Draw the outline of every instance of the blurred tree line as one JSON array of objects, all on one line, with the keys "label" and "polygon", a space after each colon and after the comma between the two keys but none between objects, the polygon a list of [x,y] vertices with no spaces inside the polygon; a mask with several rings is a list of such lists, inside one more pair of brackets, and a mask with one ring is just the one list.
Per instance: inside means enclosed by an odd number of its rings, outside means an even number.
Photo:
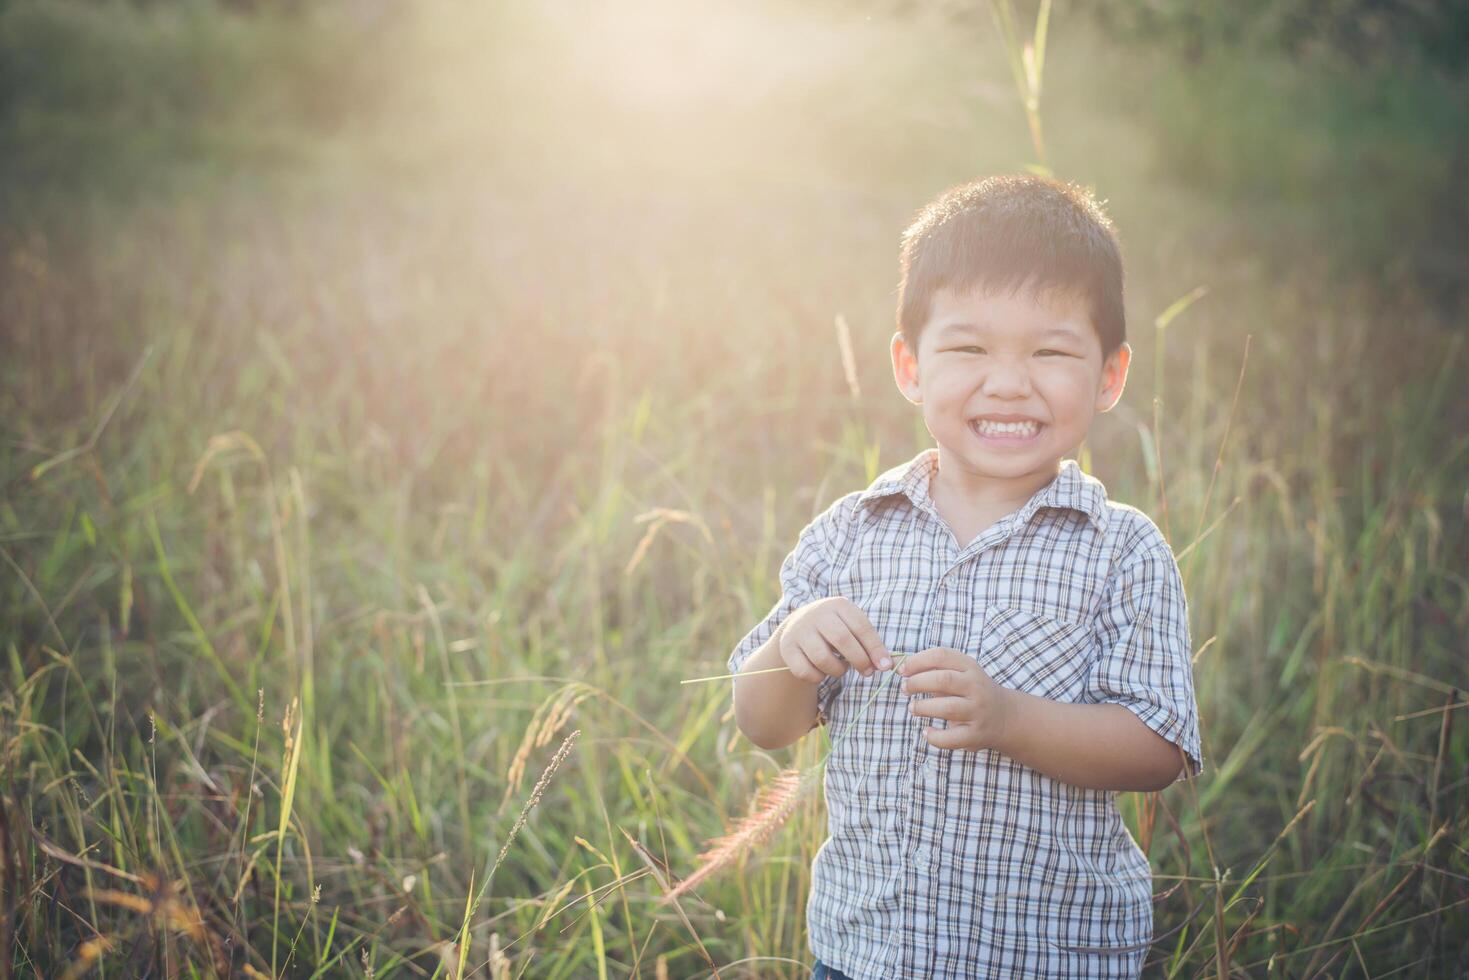
[{"label": "blurred tree line", "polygon": [[[1157,174],[1197,187],[1260,241],[1290,255],[1328,250],[1357,272],[1401,274],[1452,303],[1469,295],[1469,204],[1459,179],[1469,168],[1469,0],[1107,0],[1053,0],[1049,23],[1055,66],[1073,38],[1100,35],[1113,50],[1091,96],[1137,120],[1154,143]],[[357,157],[351,133],[403,88],[405,23],[428,3],[396,4],[388,0],[0,0],[0,213],[33,212],[44,196],[70,200],[81,190],[116,200],[168,184],[179,171],[261,175],[335,151],[340,159]],[[946,21],[991,55],[996,12],[1007,8],[1027,37],[1043,0],[764,0],[769,5],[841,21],[920,14]],[[1043,115],[1059,89],[1049,80]],[[1082,45],[1081,57],[1095,56],[1099,46]]]},{"label": "blurred tree line", "polygon": [[[1362,65],[1411,58],[1456,72],[1464,70],[1469,49],[1469,0],[1230,0],[1226,4],[1189,0],[1063,0],[1053,4],[1054,16],[1090,15],[1100,26],[1121,36],[1175,44],[1191,60],[1213,51],[1274,49],[1295,57],[1327,53]],[[359,19],[376,20],[395,6],[384,0],[120,0],[137,8],[198,8],[215,6],[241,14],[303,14],[329,8],[352,11]],[[868,6],[892,8],[942,8],[957,16],[988,18],[990,6],[1002,3],[1012,6],[1021,18],[1033,21],[1041,0],[921,0],[917,3],[877,0]],[[73,0],[87,5],[117,7],[119,0]],[[0,0],[0,17],[9,8],[25,0]]]},{"label": "blurred tree line", "polygon": [[1194,0],[1122,0],[1089,6],[1097,22],[1127,36],[1176,44],[1190,60],[1197,60],[1213,52],[1272,49],[1293,57],[1340,57],[1360,66],[1413,60],[1461,74],[1469,47],[1469,0],[1231,0],[1227,3],[1205,3]]}]

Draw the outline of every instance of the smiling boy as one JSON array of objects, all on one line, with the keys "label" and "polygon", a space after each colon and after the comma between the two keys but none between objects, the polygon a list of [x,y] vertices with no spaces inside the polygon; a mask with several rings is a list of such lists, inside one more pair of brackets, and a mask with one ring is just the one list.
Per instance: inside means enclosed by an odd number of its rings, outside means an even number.
[{"label": "smiling boy", "polygon": [[1125,385],[1131,350],[1125,339],[1122,261],[1114,229],[1097,203],[1080,187],[1031,176],[996,176],[951,189],[925,208],[904,236],[897,333],[890,344],[895,383],[919,409],[936,445],[835,502],[805,527],[779,570],[783,596],[729,657],[729,670],[790,669],[734,679],[737,725],[754,744],[776,750],[827,720],[833,739],[824,778],[829,835],[815,857],[806,915],[817,978],[1134,977],[1140,973],[1152,933],[1151,871],[1116,809],[1117,791],[1155,790],[1202,769],[1186,600],[1174,555],[1157,526],[1138,509],[1108,500],[1102,484],[1072,459],[1098,413],[1112,409]]}]

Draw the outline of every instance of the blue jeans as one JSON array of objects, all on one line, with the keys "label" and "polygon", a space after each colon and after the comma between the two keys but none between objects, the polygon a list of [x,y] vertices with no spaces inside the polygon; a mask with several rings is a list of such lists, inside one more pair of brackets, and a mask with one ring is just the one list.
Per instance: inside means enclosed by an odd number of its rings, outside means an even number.
[{"label": "blue jeans", "polygon": [[826,965],[817,958],[810,980],[850,980],[852,979],[840,971]]}]

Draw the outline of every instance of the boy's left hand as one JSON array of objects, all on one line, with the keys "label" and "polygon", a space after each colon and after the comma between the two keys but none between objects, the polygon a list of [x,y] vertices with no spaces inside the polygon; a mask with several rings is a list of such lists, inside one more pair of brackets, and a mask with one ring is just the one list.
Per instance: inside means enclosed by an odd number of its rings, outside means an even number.
[{"label": "boy's left hand", "polygon": [[908,709],[913,715],[947,719],[947,728],[925,727],[922,732],[929,743],[937,748],[979,750],[996,748],[1002,743],[1008,718],[1011,692],[997,684],[969,655],[949,648],[929,648],[907,658],[896,668],[904,693],[933,695],[911,701]]}]

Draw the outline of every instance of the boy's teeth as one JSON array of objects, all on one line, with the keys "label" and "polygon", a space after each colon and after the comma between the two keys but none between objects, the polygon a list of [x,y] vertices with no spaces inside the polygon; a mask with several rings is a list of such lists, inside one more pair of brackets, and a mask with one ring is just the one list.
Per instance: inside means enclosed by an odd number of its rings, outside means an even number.
[{"label": "boy's teeth", "polygon": [[980,420],[976,423],[978,430],[987,435],[1010,435],[1029,436],[1035,434],[1039,428],[1039,424],[1033,421],[1000,423],[988,420]]}]

